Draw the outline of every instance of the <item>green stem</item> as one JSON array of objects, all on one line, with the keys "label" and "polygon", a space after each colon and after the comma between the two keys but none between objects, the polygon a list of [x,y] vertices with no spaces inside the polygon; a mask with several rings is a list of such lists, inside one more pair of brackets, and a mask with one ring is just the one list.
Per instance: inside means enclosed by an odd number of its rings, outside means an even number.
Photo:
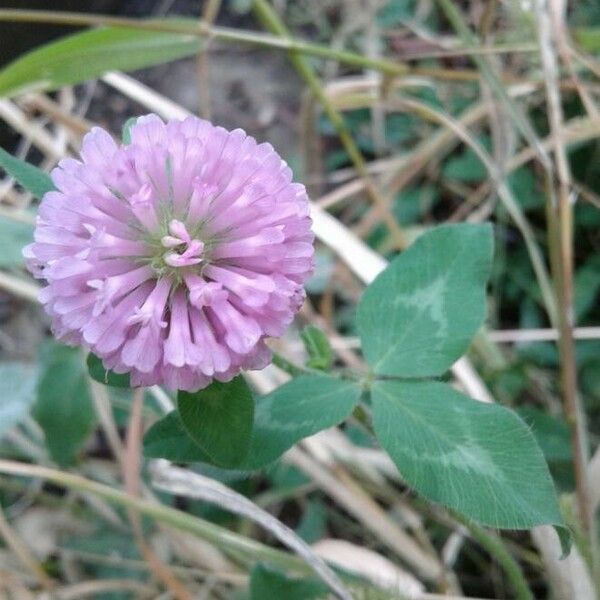
[{"label": "green stem", "polygon": [[279,550],[272,549],[258,542],[239,535],[219,526],[170,507],[129,495],[117,489],[98,483],[77,475],[49,468],[6,460],[0,460],[0,473],[18,476],[41,478],[62,487],[82,492],[90,493],[116,505],[135,510],[158,521],[203,538],[230,555],[243,555],[247,562],[265,561],[284,569],[289,569],[303,573],[312,573],[311,569],[303,562],[297,558]]},{"label": "green stem", "polygon": [[272,362],[278,367],[293,377],[295,377],[315,371],[307,369],[298,365],[297,365],[280,354],[272,350]]},{"label": "green stem", "polygon": [[353,66],[378,70],[390,76],[405,75],[409,69],[405,64],[387,59],[372,58],[348,51],[334,49],[330,47],[290,38],[249,31],[210,25],[203,21],[176,19],[149,20],[136,18],[116,17],[92,13],[85,14],[69,12],[15,9],[0,9],[0,21],[46,23],[79,27],[84,26],[108,26],[118,28],[131,28],[159,32],[185,34],[225,41],[234,42],[298,52],[306,55],[338,61]]},{"label": "green stem", "polygon": [[495,560],[505,573],[513,588],[517,600],[535,600],[522,570],[520,566],[507,549],[501,538],[494,534],[489,532],[455,512],[451,511],[452,517],[466,527],[475,541],[486,550],[491,557]]}]

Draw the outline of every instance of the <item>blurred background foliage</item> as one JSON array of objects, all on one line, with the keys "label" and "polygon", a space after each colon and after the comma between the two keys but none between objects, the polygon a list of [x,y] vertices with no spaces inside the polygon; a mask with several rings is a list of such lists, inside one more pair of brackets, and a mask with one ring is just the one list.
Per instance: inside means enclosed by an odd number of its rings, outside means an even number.
[{"label": "blurred background foliage", "polygon": [[[331,59],[308,57],[325,97],[343,114],[346,127],[402,235],[400,242],[366,193],[338,129],[280,49],[212,40],[201,53],[134,71],[129,75],[159,94],[228,128],[239,127],[277,147],[317,202],[374,251],[389,259],[434,223],[493,220],[497,246],[490,289],[487,332],[477,337],[469,356],[495,400],[515,409],[531,425],[567,504],[574,487],[569,427],[563,416],[557,347],[545,302],[520,228],[501,199],[477,148],[484,151],[507,184],[544,257],[549,257],[547,204],[549,191],[535,145],[551,146],[547,101],[532,0],[452,2],[464,25],[477,36],[475,47],[453,24],[443,3],[426,0],[277,0],[272,3],[293,37],[375,58],[384,56],[410,65],[407,75],[394,79]],[[222,481],[277,516],[310,545],[332,539],[349,543],[337,549],[342,566],[352,565],[369,580],[369,562],[382,557],[390,579],[406,576],[436,593],[485,598],[507,598],[512,593],[497,563],[450,517],[408,493],[401,484],[317,446],[306,447],[309,464],[285,460],[254,476],[198,465],[197,471]],[[21,248],[30,240],[36,202],[7,175],[0,183],[0,415],[1,457],[61,468],[119,487],[119,443],[128,422],[130,402],[127,390],[101,387],[89,379],[82,354],[51,342],[46,319],[35,304],[35,290],[25,276]],[[5,545],[0,550],[0,597],[30,598],[50,584],[60,599],[88,596],[87,581],[96,598],[174,597],[149,576],[154,567],[133,543],[125,512],[88,493],[66,491],[51,483],[0,475],[0,503],[5,514],[0,523]],[[569,43],[569,62],[562,62],[558,78],[564,115],[563,144],[572,174],[570,197],[574,205],[574,312],[577,328],[576,369],[594,455],[600,434],[600,13],[598,0],[571,1],[558,18]],[[118,134],[127,118],[153,109],[120,80],[82,77],[77,85],[0,99],[0,146],[48,171],[61,157],[76,152],[83,132],[95,122]],[[156,554],[201,598],[320,598],[326,593],[316,581],[290,582],[284,575],[261,566],[250,571],[248,556],[227,557],[218,546],[145,519],[141,525]],[[297,326],[316,325],[331,337],[338,366],[361,360],[355,353],[354,310],[363,285],[329,246],[318,244],[315,274],[307,286],[309,298]],[[241,30],[264,31],[250,0],[199,2],[192,0],[96,0],[86,3],[85,11],[128,17],[215,16],[217,25]],[[548,572],[557,566],[547,558],[543,542],[522,532],[504,536],[511,552],[521,564],[537,598],[566,597]],[[0,60],[6,64],[31,49],[72,31],[60,25],[1,21]],[[446,568],[445,577],[433,583],[409,565],[376,524],[383,514]],[[161,500],[193,515],[274,546],[275,539],[245,519],[202,502],[159,493]],[[76,0],[3,2],[0,7],[83,11]],[[343,429],[343,438],[359,451],[373,449],[359,422],[348,422]],[[156,390],[148,392],[143,415],[149,424],[162,413],[164,398]],[[299,362],[308,359],[295,331],[277,347]],[[399,583],[379,592],[356,590],[356,598],[410,597]],[[483,57],[485,68],[508,93],[500,97],[471,56]],[[515,109],[531,125],[530,137],[523,136],[515,120]],[[356,502],[351,510],[331,489],[337,487]],[[27,564],[11,536],[23,543],[35,566]],[[360,569],[357,547],[372,551]],[[600,492],[597,474],[593,494]],[[282,374],[273,368],[275,382]]]}]

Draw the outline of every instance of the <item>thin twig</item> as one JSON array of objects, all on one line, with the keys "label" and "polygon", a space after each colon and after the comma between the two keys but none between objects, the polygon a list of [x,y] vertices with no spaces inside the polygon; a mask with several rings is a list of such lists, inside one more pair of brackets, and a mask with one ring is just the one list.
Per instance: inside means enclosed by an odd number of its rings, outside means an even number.
[{"label": "thin twig", "polygon": [[[127,436],[122,465],[125,492],[131,496],[135,497],[139,496],[140,457],[143,428],[142,419],[142,413],[144,394],[144,388],[137,388],[132,391],[132,402],[127,432]],[[145,541],[142,525],[139,513],[133,509],[128,509],[128,515],[132,528],[135,540],[141,554],[151,567],[155,577],[163,583],[178,600],[192,600],[192,596],[173,574],[168,567],[164,565]]]},{"label": "thin twig", "polygon": [[[199,109],[200,116],[206,119],[210,119],[211,115],[211,98],[209,76],[209,55],[208,51],[211,39],[202,39],[199,51],[196,58],[197,84]],[[221,5],[221,0],[208,0],[203,7],[202,12],[201,21],[207,26],[213,26]]]},{"label": "thin twig", "polygon": [[329,587],[336,596],[343,600],[352,600],[350,594],[334,572],[311,550],[309,546],[290,529],[274,517],[245,497],[219,482],[194,472],[174,466],[163,460],[157,460],[152,463],[152,475],[153,485],[174,495],[194,498],[212,503],[224,509],[248,518],[265,528],[284,544],[298,554],[306,563]]},{"label": "thin twig", "polygon": [[555,42],[547,0],[536,0],[535,5],[538,28],[538,40],[546,84],[546,92],[548,104],[548,115],[553,142],[553,147],[558,183],[557,203],[550,197],[548,203],[550,253],[559,308],[558,316],[560,368],[565,416],[571,429],[573,461],[579,517],[595,562],[598,566],[597,537],[591,502],[587,468],[588,456],[586,420],[577,389],[577,371],[573,333],[574,323],[573,292],[573,226],[572,205],[570,196],[571,178],[567,155],[562,141],[563,125],[563,113],[560,95],[557,84],[558,70],[554,46]]}]

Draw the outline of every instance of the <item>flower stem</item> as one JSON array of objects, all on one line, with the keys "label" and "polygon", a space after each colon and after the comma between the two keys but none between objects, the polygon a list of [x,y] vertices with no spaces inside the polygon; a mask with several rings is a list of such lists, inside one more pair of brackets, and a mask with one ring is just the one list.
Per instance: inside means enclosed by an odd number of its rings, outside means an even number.
[{"label": "flower stem", "polygon": [[585,411],[579,395],[574,336],[575,318],[573,272],[574,268],[573,207],[571,199],[572,177],[564,140],[564,115],[559,86],[559,61],[555,51],[559,45],[551,8],[548,4],[537,0],[534,4],[542,69],[545,82],[548,120],[550,129],[556,178],[556,191],[549,189],[547,204],[548,235],[550,250],[550,258],[558,307],[558,347],[560,363],[560,380],[565,418],[570,428],[578,515],[582,531],[591,556],[591,570],[596,582],[600,576],[600,550],[598,546],[597,531],[588,475],[589,445]]}]

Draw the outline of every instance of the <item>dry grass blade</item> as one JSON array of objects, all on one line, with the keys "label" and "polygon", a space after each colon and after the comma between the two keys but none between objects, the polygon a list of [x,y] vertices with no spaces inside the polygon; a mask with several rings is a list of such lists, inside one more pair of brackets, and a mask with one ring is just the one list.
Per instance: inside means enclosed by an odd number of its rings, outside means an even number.
[{"label": "dry grass blade", "polygon": [[[304,58],[296,52],[289,52],[290,61],[311,92],[322,106],[325,113],[333,125],[342,144],[353,164],[358,174],[364,182],[364,186],[376,210],[388,229],[397,247],[401,248],[406,245],[405,237],[383,196],[368,171],[362,154],[355,142],[342,116],[329,100],[320,82],[314,73],[312,68]],[[269,30],[284,39],[289,38],[289,33],[275,12],[266,0],[253,0],[253,6],[258,17]]]},{"label": "dry grass blade", "polygon": [[193,472],[170,465],[167,461],[154,461],[151,468],[153,486],[175,495],[189,497],[212,503],[224,509],[246,517],[265,528],[271,533],[282,543],[297,553],[329,587],[336,596],[343,600],[352,600],[350,593],[331,569],[319,558],[315,554],[308,545],[289,528],[245,497],[230,489],[218,482]]},{"label": "dry grass blade", "polygon": [[422,577],[430,581],[439,580],[443,574],[443,567],[436,557],[426,552],[386,514],[380,506],[350,477],[342,474],[342,470],[338,468],[335,476],[326,468],[310,457],[307,453],[296,447],[290,450],[285,456],[285,460],[297,467],[317,483],[319,487],[377,536],[386,546],[392,550],[408,564]]},{"label": "dry grass blade", "polygon": [[156,598],[157,590],[151,586],[134,580],[122,579],[103,579],[101,580],[89,581],[73,584],[56,589],[52,596],[58,600],[77,600],[89,597],[97,597],[101,594],[112,593],[134,593],[136,598],[145,599]]},{"label": "dry grass blade", "polygon": [[343,540],[329,539],[324,539],[313,545],[314,551],[322,558],[352,573],[362,576],[378,586],[404,598],[419,598],[424,590],[424,586],[410,574],[404,571],[383,556],[371,550],[364,548]]}]

